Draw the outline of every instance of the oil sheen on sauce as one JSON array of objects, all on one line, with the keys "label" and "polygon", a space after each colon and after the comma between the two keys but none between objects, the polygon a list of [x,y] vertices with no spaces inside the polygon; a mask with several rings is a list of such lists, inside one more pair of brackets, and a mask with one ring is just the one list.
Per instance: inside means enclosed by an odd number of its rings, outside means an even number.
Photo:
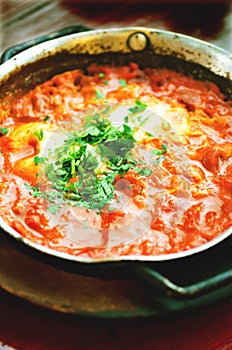
[{"label": "oil sheen on sauce", "polygon": [[[136,63],[131,63],[127,66],[115,67],[91,64],[85,73],[80,70],[68,71],[56,76],[20,97],[16,98],[9,103],[2,103],[0,122],[0,179],[0,215],[12,228],[31,241],[55,250],[78,256],[96,258],[135,255],[153,256],[180,252],[199,246],[212,240],[231,226],[232,222],[232,102],[227,100],[216,85],[210,82],[203,82],[170,70],[149,68],[141,70]],[[65,144],[65,137],[77,131],[87,132],[83,125],[87,119],[98,114],[111,121],[112,132],[120,133],[122,129],[128,140],[134,138],[133,145],[125,162],[117,168],[117,174],[111,169],[114,192],[113,197],[101,207],[87,207],[83,203],[72,201],[62,202],[62,206],[55,209],[54,198],[51,199],[52,184],[43,172],[43,164],[46,158],[47,166],[54,161],[48,157],[49,152]],[[95,178],[108,181],[108,186],[113,190],[105,174],[105,165],[101,162],[94,169],[99,169]],[[100,141],[97,147],[87,144],[84,149],[95,151],[94,161],[99,160],[99,151],[102,147]],[[81,177],[86,178],[84,173],[69,177],[68,185],[70,189]],[[94,126],[88,134],[94,137]],[[135,162],[139,163],[139,169],[134,166]],[[109,145],[107,139],[103,146]],[[133,130],[133,138],[129,133]],[[84,191],[80,190],[78,196]]]}]

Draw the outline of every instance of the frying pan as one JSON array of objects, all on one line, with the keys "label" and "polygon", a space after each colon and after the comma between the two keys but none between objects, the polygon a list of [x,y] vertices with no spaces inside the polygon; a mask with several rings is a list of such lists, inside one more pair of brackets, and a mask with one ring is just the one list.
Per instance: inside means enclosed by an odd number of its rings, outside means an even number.
[{"label": "frying pan", "polygon": [[[79,68],[84,69],[93,62],[125,64],[131,61],[138,63],[140,67],[149,67],[168,68],[183,72],[198,79],[209,80],[217,84],[221,90],[228,98],[232,100],[232,55],[224,50],[206,42],[182,34],[166,31],[140,27],[132,27],[102,30],[91,30],[83,26],[76,25],[51,34],[10,48],[4,52],[1,59],[0,74],[1,85],[0,98],[10,95],[14,97],[20,95],[57,74],[69,70]],[[119,277],[134,278],[149,285],[155,293],[160,293],[170,298],[180,298],[189,299],[198,298],[209,293],[216,293],[225,287],[232,293],[232,276],[231,239],[232,227],[223,232],[215,239],[196,248],[190,249],[183,252],[149,257],[132,256],[102,259],[95,261],[63,253],[35,244],[23,237],[9,226],[0,217],[1,234],[6,234],[11,241],[27,253],[63,269],[67,269],[77,273],[104,278],[115,278]],[[208,271],[202,275],[199,271],[204,269],[204,263],[211,264],[213,275]],[[187,279],[191,273],[192,278]]]}]

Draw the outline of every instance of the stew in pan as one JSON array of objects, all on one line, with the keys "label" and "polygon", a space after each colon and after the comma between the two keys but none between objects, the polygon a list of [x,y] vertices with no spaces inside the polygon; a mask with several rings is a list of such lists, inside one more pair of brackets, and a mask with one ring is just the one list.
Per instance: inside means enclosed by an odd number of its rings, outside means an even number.
[{"label": "stew in pan", "polygon": [[53,249],[73,255],[94,258],[136,255],[151,256],[181,252],[204,244],[218,236],[232,225],[232,102],[225,97],[216,84],[206,81],[201,81],[172,70],[152,68],[141,69],[135,62],[127,65],[117,66],[91,64],[86,71],[78,69],[59,74],[12,101],[6,98],[1,104],[0,127],[0,203],[0,215],[12,228],[31,241]]}]

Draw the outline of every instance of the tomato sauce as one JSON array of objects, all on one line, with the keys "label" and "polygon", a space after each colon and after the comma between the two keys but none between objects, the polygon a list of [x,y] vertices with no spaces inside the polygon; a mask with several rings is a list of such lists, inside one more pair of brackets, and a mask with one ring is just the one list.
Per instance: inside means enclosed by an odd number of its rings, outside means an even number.
[{"label": "tomato sauce", "polygon": [[[214,239],[232,225],[232,101],[227,100],[215,83],[204,82],[171,70],[150,68],[140,69],[136,63],[131,63],[127,66],[118,67],[92,64],[88,68],[86,73],[79,69],[59,74],[20,97],[10,102],[8,110],[2,107],[0,118],[0,215],[9,225],[24,237],[43,246],[72,255],[95,258],[135,255],[153,256],[163,254],[175,253],[197,247]],[[42,195],[36,194],[36,187],[41,178],[39,163],[43,161],[42,157],[56,131],[73,122],[78,130],[83,124],[82,113],[103,106],[118,106],[122,104],[137,107],[138,111],[134,113],[140,122],[138,130],[139,140],[136,152],[143,158],[143,164],[153,164],[152,172],[145,174],[136,172],[132,168],[116,178],[115,183],[114,210],[110,208],[110,203],[98,211],[67,204],[59,213],[49,210],[48,200]],[[149,124],[139,108],[146,105],[155,126],[150,135]],[[70,186],[77,182],[78,177],[73,177],[68,181]],[[47,180],[42,182],[42,187],[46,188]],[[4,100],[2,106],[8,105]]]}]

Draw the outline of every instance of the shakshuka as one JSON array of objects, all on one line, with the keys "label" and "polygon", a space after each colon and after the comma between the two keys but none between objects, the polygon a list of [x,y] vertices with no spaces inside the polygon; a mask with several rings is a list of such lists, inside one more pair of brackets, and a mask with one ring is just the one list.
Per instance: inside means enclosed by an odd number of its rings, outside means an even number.
[{"label": "shakshuka", "polygon": [[153,256],[181,252],[200,246],[216,238],[232,225],[232,103],[214,83],[195,79],[182,73],[166,69],[149,68],[143,69],[131,61],[129,65],[117,66],[91,64],[86,71],[78,69],[61,73],[20,96],[1,102],[0,123],[0,214],[4,221],[22,236],[35,243],[71,255],[98,259],[106,257],[129,256]]}]

